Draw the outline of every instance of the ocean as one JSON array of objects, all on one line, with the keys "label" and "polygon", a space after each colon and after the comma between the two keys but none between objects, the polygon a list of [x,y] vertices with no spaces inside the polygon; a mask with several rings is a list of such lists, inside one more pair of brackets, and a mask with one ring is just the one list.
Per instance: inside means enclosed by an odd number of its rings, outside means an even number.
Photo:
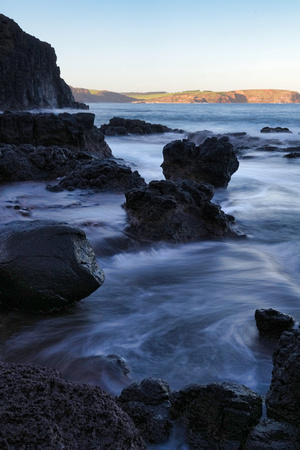
[{"label": "ocean", "polygon": [[[148,247],[131,244],[124,234],[126,215],[122,205],[125,199],[124,194],[95,193],[78,191],[53,193],[46,190],[43,182],[14,182],[0,185],[1,224],[17,219],[28,220],[51,218],[64,221],[84,229],[107,276],[104,284],[94,293],[65,312],[45,316],[12,312],[2,319],[5,329],[1,336],[0,357],[5,361],[26,363],[33,362],[58,369],[62,374],[73,380],[93,383],[116,395],[127,385],[147,377],[163,378],[175,391],[191,383],[203,384],[222,381],[232,381],[243,384],[264,395],[271,381],[273,344],[260,339],[253,316],[257,308],[274,308],[300,319],[300,233],[300,158],[288,159],[283,156],[288,148],[300,146],[300,104],[90,104],[90,111],[96,114],[95,124],[99,126],[115,116],[140,119],[184,130],[184,134],[170,133],[148,136],[106,137],[115,158],[122,158],[147,181],[164,178],[161,169],[163,145],[173,140],[185,138],[189,133],[206,130],[214,134],[246,132],[239,155],[240,167],[232,177],[227,189],[216,189],[213,202],[221,205],[225,212],[234,215],[236,222],[248,238],[240,240],[202,241],[186,244],[154,243]],[[102,357],[115,353],[125,360],[130,372],[126,375],[104,364]],[[261,134],[260,129],[266,126],[290,128],[291,133]],[[8,207],[16,202],[21,206],[21,211]],[[26,209],[31,211],[31,216],[21,215]]]}]

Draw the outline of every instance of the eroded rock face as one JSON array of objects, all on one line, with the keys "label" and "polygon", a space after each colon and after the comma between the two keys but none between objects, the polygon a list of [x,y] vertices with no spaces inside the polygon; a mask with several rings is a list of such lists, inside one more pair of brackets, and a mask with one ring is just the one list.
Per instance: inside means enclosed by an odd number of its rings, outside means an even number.
[{"label": "eroded rock face", "polygon": [[104,280],[104,274],[97,262],[94,252],[83,231],[79,229],[60,222],[39,220],[30,222],[14,221],[0,227],[0,304],[9,309],[16,309],[24,311],[52,311],[61,309],[86,297],[101,286]]},{"label": "eroded rock face", "polygon": [[215,187],[227,187],[233,173],[237,171],[239,164],[236,154],[232,145],[227,137],[212,137],[205,140],[201,145],[197,146],[192,142],[185,140],[181,140],[174,141],[166,145],[163,149],[163,154],[164,160],[161,166],[166,179],[175,181],[189,179],[199,183],[203,182],[212,184]]},{"label": "eroded rock face", "polygon": [[24,32],[12,19],[0,14],[0,110],[8,109],[10,108],[15,110],[41,108],[64,108],[66,107],[88,109],[87,105],[81,104],[74,101],[73,95],[69,87],[60,76],[60,70],[56,62],[57,60],[55,51],[48,43],[42,42],[38,39]]},{"label": "eroded rock face", "polygon": [[192,448],[198,449],[203,448],[216,449],[221,448],[240,449],[245,441],[251,428],[258,423],[262,413],[262,398],[250,389],[242,385],[228,382],[216,383],[203,386],[199,385],[191,385],[172,395],[172,403],[171,416],[175,419],[179,419],[187,429],[188,433],[187,440]]},{"label": "eroded rock face", "polygon": [[289,424],[268,419],[263,419],[260,423],[253,428],[250,433],[245,445],[245,450],[298,450],[299,448],[298,432],[297,428]]},{"label": "eroded rock face", "polygon": [[106,394],[98,387],[85,384],[74,383],[63,380],[58,372],[49,368],[42,368],[36,365],[27,365],[5,364],[0,362],[0,389],[1,393],[0,416],[1,425],[0,442],[0,448],[25,448],[58,449],[67,448],[77,450],[87,448],[100,449],[141,450],[147,448],[142,438],[129,417],[115,402],[110,395]]},{"label": "eroded rock face", "polygon": [[274,350],[273,359],[273,364],[272,379],[270,387],[266,397],[267,412],[268,416],[277,420],[286,421],[291,423],[298,427],[300,422],[300,357],[300,330],[289,331],[283,332]]},{"label": "eroded rock face", "polygon": [[78,189],[93,189],[97,191],[106,191],[123,192],[127,190],[146,185],[144,180],[137,171],[132,172],[131,168],[112,159],[105,159],[103,160],[92,160],[84,162],[76,166],[76,168],[67,175],[56,185],[48,186],[47,189],[51,191],[57,191],[66,189],[71,190]]},{"label": "eroded rock face", "polygon": [[126,193],[126,203],[123,205],[128,215],[129,226],[127,228],[127,232],[139,239],[155,241],[161,240],[171,242],[187,242],[204,238],[218,238],[226,236],[240,236],[233,228],[234,218],[224,213],[219,206],[210,202],[213,196],[213,187],[204,183],[198,184],[190,180],[176,182],[163,180],[150,182],[148,186],[134,189]]}]

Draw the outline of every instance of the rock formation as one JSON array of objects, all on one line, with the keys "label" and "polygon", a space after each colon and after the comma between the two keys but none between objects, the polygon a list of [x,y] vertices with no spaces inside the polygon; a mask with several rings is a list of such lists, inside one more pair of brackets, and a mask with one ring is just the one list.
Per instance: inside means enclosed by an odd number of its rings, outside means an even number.
[{"label": "rock formation", "polygon": [[48,43],[42,42],[38,39],[24,32],[12,19],[0,14],[0,110],[11,109],[17,110],[41,108],[63,108],[67,107],[89,109],[86,105],[75,102],[73,95],[69,87],[60,76],[60,70],[56,63],[56,56],[55,51]]},{"label": "rock formation", "polygon": [[226,236],[236,237],[240,235],[233,228],[234,218],[224,213],[220,206],[210,203],[214,193],[212,186],[204,183],[198,184],[190,180],[179,181],[175,182],[162,180],[163,181],[151,181],[148,186],[134,189],[126,193],[126,202],[124,206],[128,216],[129,224],[127,232],[138,239],[156,241],[164,241],[176,243],[193,241],[204,238],[220,238]]},{"label": "rock formation", "polygon": [[0,448],[5,449],[68,449],[76,450],[91,449],[106,450],[110,449],[127,450],[142,450],[147,448],[138,431],[129,417],[116,403],[111,396],[105,393],[98,387],[85,384],[79,384],[63,380],[58,372],[49,368],[42,368],[36,365],[27,365],[5,364],[0,362],[0,389],[1,393],[0,416],[1,425],[0,440]]},{"label": "rock formation", "polygon": [[294,327],[295,323],[295,319],[291,316],[280,312],[271,308],[267,309],[257,309],[255,312],[255,317],[256,325],[259,331],[261,337],[263,337],[278,340],[281,335],[284,331],[290,331]]},{"label": "rock formation", "polygon": [[239,164],[236,154],[232,145],[229,141],[228,137],[223,137],[219,138],[213,137],[205,140],[201,145],[197,146],[192,142],[185,140],[178,140],[168,143],[163,149],[163,154],[164,160],[161,166],[164,174],[167,180],[180,180],[189,179],[199,183],[203,182],[211,184],[216,187],[226,187],[231,179],[231,175],[238,170]]},{"label": "rock formation", "polygon": [[166,126],[158,124],[154,124],[146,122],[141,120],[135,119],[128,119],[117,117],[113,117],[115,118],[110,119],[109,124],[105,124],[101,125],[100,130],[102,133],[108,136],[122,136],[130,134],[144,135],[151,134],[163,133],[168,132],[180,132],[183,130],[173,130]]},{"label": "rock formation", "polygon": [[27,311],[52,311],[61,309],[86,297],[101,286],[104,280],[104,273],[97,263],[94,252],[83,231],[63,223],[52,221],[34,221],[30,222],[14,221],[0,227],[0,303],[6,308]]}]

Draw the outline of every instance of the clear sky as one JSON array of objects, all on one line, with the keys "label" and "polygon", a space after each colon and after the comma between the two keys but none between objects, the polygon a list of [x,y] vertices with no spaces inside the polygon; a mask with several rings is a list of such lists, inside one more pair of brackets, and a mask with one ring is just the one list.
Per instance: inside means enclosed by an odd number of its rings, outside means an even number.
[{"label": "clear sky", "polygon": [[163,91],[172,92],[186,90],[225,90],[266,88],[287,89],[300,91],[300,0],[122,0],[0,0],[0,12],[16,21],[24,31],[49,43],[55,48],[62,77],[70,86],[119,92],[140,91]]}]

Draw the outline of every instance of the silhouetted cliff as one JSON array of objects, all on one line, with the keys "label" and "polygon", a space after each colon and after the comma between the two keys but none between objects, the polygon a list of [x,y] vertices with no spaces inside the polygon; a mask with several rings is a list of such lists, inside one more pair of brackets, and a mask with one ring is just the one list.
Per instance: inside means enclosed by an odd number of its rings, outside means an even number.
[{"label": "silhouetted cliff", "polygon": [[48,43],[42,42],[38,39],[24,32],[12,19],[0,14],[0,109],[13,109],[17,110],[39,108],[62,108],[67,107],[88,109],[87,105],[76,103],[69,87],[60,76],[60,70],[56,63],[56,56],[55,51]]}]

